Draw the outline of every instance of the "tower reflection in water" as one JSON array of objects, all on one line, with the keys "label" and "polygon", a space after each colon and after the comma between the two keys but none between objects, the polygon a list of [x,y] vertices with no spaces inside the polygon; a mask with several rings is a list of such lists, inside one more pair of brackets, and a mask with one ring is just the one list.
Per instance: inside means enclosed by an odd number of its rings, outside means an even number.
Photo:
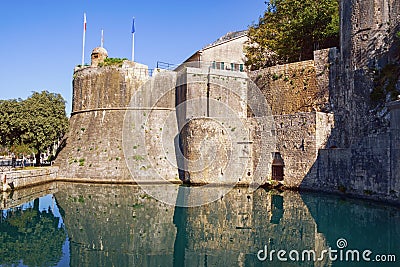
[{"label": "tower reflection in water", "polygon": [[[217,201],[198,207],[187,208],[177,207],[162,203],[148,195],[138,186],[128,186],[76,184],[58,183],[53,191],[56,203],[55,208],[38,209],[38,200],[32,201],[19,208],[4,210],[0,226],[0,234],[1,264],[16,264],[20,261],[29,266],[46,266],[67,263],[71,266],[261,266],[269,265],[274,266],[364,266],[365,262],[356,262],[332,261],[326,256],[322,261],[278,262],[276,255],[273,262],[261,262],[257,256],[257,252],[267,246],[269,251],[275,250],[296,251],[313,250],[317,256],[330,247],[337,250],[336,242],[340,237],[346,239],[349,249],[368,250],[382,254],[399,254],[400,243],[399,208],[369,202],[343,199],[337,197],[306,193],[270,191],[259,189],[253,192],[246,188],[235,188]],[[178,188],[178,199],[188,201],[193,196]],[[176,192],[178,186],[164,187],[165,195],[170,191]],[[21,198],[21,195],[5,196],[8,204],[15,197]],[[394,264],[386,263],[385,266],[397,266]]]}]

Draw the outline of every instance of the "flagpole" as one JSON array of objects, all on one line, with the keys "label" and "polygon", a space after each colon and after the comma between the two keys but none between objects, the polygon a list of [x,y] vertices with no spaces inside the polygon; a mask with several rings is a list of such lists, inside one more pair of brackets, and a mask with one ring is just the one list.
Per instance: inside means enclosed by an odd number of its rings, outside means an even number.
[{"label": "flagpole", "polygon": [[135,18],[133,18],[132,31],[132,62],[134,62],[134,54],[135,38]]},{"label": "flagpole", "polygon": [[132,62],[134,62],[134,45],[135,41],[134,38],[135,40],[134,36],[135,38],[135,33],[132,33]]},{"label": "flagpole", "polygon": [[101,46],[103,49],[104,45],[104,31],[102,28],[101,35]]},{"label": "flagpole", "polygon": [[84,20],[83,35],[82,51],[82,63],[81,65],[83,68],[84,64],[84,57],[85,47],[86,31],[86,13],[84,13]]}]

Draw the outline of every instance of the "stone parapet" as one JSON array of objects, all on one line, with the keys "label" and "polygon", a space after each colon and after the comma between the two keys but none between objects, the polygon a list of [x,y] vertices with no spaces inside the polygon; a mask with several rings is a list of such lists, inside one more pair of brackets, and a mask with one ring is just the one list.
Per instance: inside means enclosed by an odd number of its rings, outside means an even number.
[{"label": "stone parapet", "polygon": [[47,167],[45,168],[41,168],[30,170],[22,170],[6,172],[0,172],[1,176],[2,190],[5,191],[29,187],[40,184],[48,183],[52,181],[55,181],[58,176],[59,167]]}]

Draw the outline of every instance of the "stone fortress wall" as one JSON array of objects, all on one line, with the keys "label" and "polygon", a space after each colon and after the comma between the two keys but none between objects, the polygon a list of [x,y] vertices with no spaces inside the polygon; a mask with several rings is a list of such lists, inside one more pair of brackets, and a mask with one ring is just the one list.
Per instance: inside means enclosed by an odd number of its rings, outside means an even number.
[{"label": "stone fortress wall", "polygon": [[[274,117],[277,126],[277,150],[281,152],[285,163],[285,184],[306,189],[319,190],[351,194],[367,198],[382,199],[398,202],[400,194],[398,168],[398,110],[400,103],[396,101],[388,104],[377,112],[372,105],[370,95],[374,87],[373,79],[376,72],[399,59],[399,50],[395,38],[399,23],[400,5],[393,1],[341,1],[341,45],[339,49],[333,48],[316,52],[314,60],[272,67],[252,73],[253,78],[261,89],[272,106],[273,114],[285,114],[284,119],[290,123],[280,122],[280,116]],[[307,122],[297,128],[291,120],[306,115],[296,112],[306,112],[311,110],[325,112],[325,119],[316,120],[316,133],[320,130],[321,134],[311,134],[308,123],[313,122],[311,118],[302,120]],[[310,140],[319,136],[318,146],[312,146]],[[302,91],[301,81],[307,87]],[[316,152],[306,154],[308,149]],[[286,124],[290,127],[280,130]],[[298,76],[299,71],[306,75]],[[288,142],[292,149],[287,150]],[[300,82],[300,86],[292,86]],[[306,105],[307,99],[310,105]]]},{"label": "stone fortress wall", "polygon": [[[340,46],[337,52],[337,63],[331,66],[335,77],[331,81],[331,87],[334,88],[331,102],[336,108],[334,109],[336,120],[341,127],[332,137],[335,141],[337,146],[344,147],[349,147],[353,144],[358,142],[360,138],[383,128],[384,132],[388,127],[388,121],[379,117],[383,116],[370,111],[374,109],[370,95],[374,88],[374,76],[388,65],[399,59],[400,52],[396,32],[399,31],[400,13],[400,2],[391,0],[372,0],[364,1],[352,0],[352,1],[340,1],[341,19]],[[375,119],[376,123],[372,123]]]},{"label": "stone fortress wall", "polygon": [[122,151],[122,129],[124,116],[131,97],[135,89],[142,85],[148,78],[146,74],[148,71],[146,66],[137,63],[125,62],[119,66],[107,66],[99,67],[93,52],[92,57],[92,66],[75,69],[73,84],[73,106],[70,121],[69,132],[65,140],[65,146],[57,158],[56,165],[60,165],[59,178],[87,178],[105,180],[129,179],[129,174]]},{"label": "stone fortress wall", "polygon": [[339,50],[331,52],[332,58],[330,70],[330,83],[331,105],[335,120],[335,129],[333,129],[326,148],[320,151],[317,159],[311,170],[303,180],[301,187],[322,190],[347,193],[368,198],[391,200],[398,203],[400,195],[398,164],[399,158],[398,141],[400,132],[398,130],[398,109],[400,105],[398,101],[388,103],[384,106],[376,108],[371,100],[371,93],[374,89],[374,76],[387,66],[399,60],[399,47],[395,35],[399,28],[400,5],[397,1],[379,0],[368,1],[341,1],[341,44]]},{"label": "stone fortress wall", "polygon": [[[182,180],[196,184],[213,183],[231,175],[229,182],[249,184],[256,178],[261,185],[272,178],[271,163],[278,152],[284,163],[284,183],[287,187],[343,192],[370,198],[380,198],[398,201],[400,192],[398,155],[400,134],[398,127],[399,102],[390,103],[385,119],[390,118],[390,124],[376,123],[376,118],[370,115],[370,94],[373,88],[371,70],[379,69],[399,58],[394,34],[398,28],[400,4],[394,1],[385,0],[355,1],[341,1],[341,47],[315,51],[314,60],[276,66],[249,73],[250,78],[255,81],[267,103],[270,110],[261,107],[242,71],[221,70],[216,66],[207,69],[201,68],[201,50],[187,60],[197,62],[198,66],[177,69],[168,82],[175,88],[160,99],[158,88],[166,79],[155,77],[141,94],[135,96],[138,104],[143,97],[145,104],[138,106],[133,119],[149,115],[146,110],[154,107],[149,125],[130,125],[132,135],[140,135],[140,127],[145,127],[147,144],[152,143],[146,150],[131,141],[127,160],[133,167],[135,176],[152,177],[155,171],[164,178],[178,180],[179,175]],[[147,68],[136,63],[126,62],[121,67],[99,67],[94,59],[95,66],[76,70],[74,76],[74,100],[71,127],[66,146],[58,158],[61,177],[119,180],[129,179],[129,173],[125,161],[121,134],[124,115],[131,98],[147,78],[140,75],[135,69]],[[157,148],[160,142],[166,117],[172,112],[176,112],[176,119],[171,126],[176,133],[181,133],[180,139],[170,141],[173,154],[180,150],[189,161],[178,157],[158,157],[163,151]],[[229,39],[206,47],[207,52],[203,56],[213,54],[212,49],[222,58],[220,45],[229,46]],[[214,152],[215,162],[208,162],[202,156],[202,151]],[[145,157],[154,157],[153,165],[145,161]],[[234,39],[233,45],[236,49],[238,40],[244,42],[242,37]],[[231,136],[243,136],[242,140],[230,140]],[[236,168],[240,169],[240,174],[228,175]],[[196,99],[191,105],[181,104]],[[263,143],[265,137],[272,142]],[[242,131],[233,135],[230,131]],[[223,60],[227,61],[228,55],[224,55]],[[197,171],[201,167],[204,173]]]},{"label": "stone fortress wall", "polygon": [[250,76],[264,95],[271,108],[276,132],[276,151],[280,153],[284,162],[284,184],[289,187],[298,188],[310,170],[317,158],[319,149],[325,148],[335,123],[330,104],[330,89],[329,82],[330,78],[331,48],[315,51],[313,60],[299,62],[271,67],[251,72]]},{"label": "stone fortress wall", "polygon": [[[178,108],[178,119],[180,123],[181,135],[186,162],[185,167],[185,180],[193,184],[216,183],[230,183],[249,184],[256,180],[260,184],[264,183],[271,174],[271,158],[258,162],[258,154],[271,157],[271,153],[274,149],[274,136],[272,136],[272,117],[266,113],[250,117],[248,111],[248,93],[251,83],[245,72],[221,70],[210,68],[196,68],[188,67],[178,73],[178,79],[185,82],[177,88],[178,107],[183,104],[182,108]],[[268,135],[261,146],[256,149],[255,145],[260,144],[262,136],[261,132]]]}]

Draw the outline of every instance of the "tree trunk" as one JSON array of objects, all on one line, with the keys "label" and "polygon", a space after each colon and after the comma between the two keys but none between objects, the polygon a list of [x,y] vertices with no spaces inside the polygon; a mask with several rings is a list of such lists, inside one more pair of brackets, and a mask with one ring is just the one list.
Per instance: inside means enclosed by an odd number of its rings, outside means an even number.
[{"label": "tree trunk", "polygon": [[40,167],[41,165],[40,158],[40,154],[42,153],[38,152],[35,154],[36,162],[35,166],[37,167]]}]

